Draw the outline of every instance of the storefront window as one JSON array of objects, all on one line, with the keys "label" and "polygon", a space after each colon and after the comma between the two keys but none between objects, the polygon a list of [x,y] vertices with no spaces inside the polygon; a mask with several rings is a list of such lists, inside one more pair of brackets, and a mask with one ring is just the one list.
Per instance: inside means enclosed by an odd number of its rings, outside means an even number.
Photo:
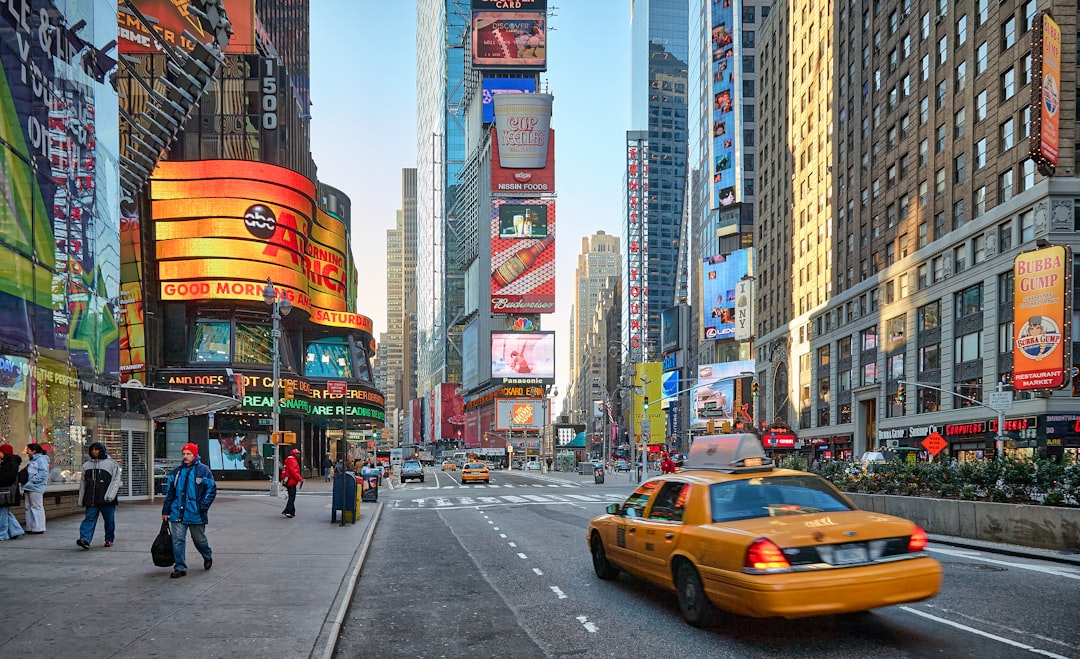
[{"label": "storefront window", "polygon": [[229,321],[198,321],[195,326],[194,339],[192,344],[191,361],[196,363],[229,362],[231,354],[231,329]]},{"label": "storefront window", "polygon": [[305,364],[305,376],[312,377],[339,378],[352,378],[352,369],[348,344],[342,341],[338,342],[323,341],[309,344],[306,351]]},{"label": "storefront window", "polygon": [[917,398],[918,402],[918,413],[937,412],[940,408],[940,391],[921,388]]},{"label": "storefront window", "polygon": [[958,382],[955,387],[955,391],[959,396],[954,397],[954,407],[960,408],[978,406],[978,402],[981,398],[982,386],[982,377]]},{"label": "storefront window", "polygon": [[239,363],[262,364],[272,364],[272,340],[270,327],[262,325],[252,325],[238,324],[237,328],[235,361]]}]

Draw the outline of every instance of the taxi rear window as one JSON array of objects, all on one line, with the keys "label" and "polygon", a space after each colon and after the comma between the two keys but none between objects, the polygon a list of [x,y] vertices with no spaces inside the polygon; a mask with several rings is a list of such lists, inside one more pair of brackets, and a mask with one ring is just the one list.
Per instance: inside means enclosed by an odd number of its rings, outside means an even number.
[{"label": "taxi rear window", "polygon": [[809,475],[764,477],[716,483],[710,486],[710,498],[711,518],[714,523],[773,516],[844,511],[853,509],[837,495],[820,477]]},{"label": "taxi rear window", "polygon": [[486,465],[482,463],[469,463],[464,466],[465,469],[477,469],[477,470],[486,468]]}]

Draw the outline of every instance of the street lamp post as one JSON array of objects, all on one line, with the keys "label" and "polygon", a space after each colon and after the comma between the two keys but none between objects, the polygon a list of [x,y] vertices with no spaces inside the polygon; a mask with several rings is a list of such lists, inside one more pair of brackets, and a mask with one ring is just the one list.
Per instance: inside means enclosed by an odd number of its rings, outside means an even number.
[{"label": "street lamp post", "polygon": [[280,373],[280,324],[282,316],[288,315],[291,311],[292,306],[288,299],[279,296],[270,278],[267,278],[267,283],[262,292],[263,299],[272,309],[272,328],[271,332],[273,368],[272,373],[273,382],[272,387],[272,445],[274,449],[274,466],[271,481],[270,492],[271,496],[277,496],[279,489],[279,444],[273,443],[273,439],[279,439],[280,423],[279,419],[280,413],[279,387]]}]

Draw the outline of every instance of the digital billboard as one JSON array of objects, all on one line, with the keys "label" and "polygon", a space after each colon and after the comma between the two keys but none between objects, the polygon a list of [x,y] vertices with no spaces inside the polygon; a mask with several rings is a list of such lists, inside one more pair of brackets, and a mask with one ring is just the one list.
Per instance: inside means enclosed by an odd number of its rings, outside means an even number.
[{"label": "digital billboard", "polygon": [[503,93],[535,93],[537,88],[536,79],[532,77],[522,78],[492,77],[485,76],[482,82],[482,122],[487,123],[493,122],[495,117],[493,103],[493,95]]},{"label": "digital billboard", "polygon": [[695,426],[707,425],[709,421],[721,422],[734,420],[735,390],[736,380],[743,378],[752,378],[755,364],[753,360],[702,365],[698,366],[697,381],[693,390],[693,400],[691,412],[691,424]]},{"label": "digital billboard", "polygon": [[548,399],[496,399],[496,430],[541,430],[548,424]]},{"label": "digital billboard", "polygon": [[712,3],[711,73],[712,111],[712,141],[713,173],[712,208],[735,204],[737,193],[737,179],[735,160],[738,128],[736,122],[736,62],[734,57],[736,28],[732,2],[718,3]]},{"label": "digital billboard", "polygon": [[1068,246],[1054,245],[1018,255],[1014,262],[1014,324],[1016,333],[1013,348],[1013,387],[1017,391],[1062,388],[1067,384],[1066,369],[1071,367],[1070,353],[1071,343],[1072,254]]},{"label": "digital billboard", "polygon": [[349,311],[349,289],[352,272],[345,225],[340,219],[315,208],[315,185],[309,179],[288,169],[264,163],[234,160],[162,161],[151,178],[150,193],[158,272],[163,302],[213,299],[263,301],[262,292],[268,277],[292,305],[308,313],[316,324],[372,332],[371,318]]},{"label": "digital billboard", "polygon": [[491,337],[491,378],[495,383],[510,384],[550,384],[554,382],[555,374],[555,332],[492,332]]},{"label": "digital billboard", "polygon": [[[555,203],[553,199],[493,199],[490,224],[491,256],[491,312],[508,314],[535,313],[550,313],[554,311],[555,299]],[[530,234],[534,231],[542,232],[543,236]],[[505,213],[502,206],[509,206]]]},{"label": "digital billboard", "polygon": [[472,63],[474,69],[512,69],[545,70],[547,62],[546,35],[546,11],[472,11]]},{"label": "digital billboard", "polygon": [[[187,34],[208,45],[217,36],[203,29],[201,22],[195,15],[187,11],[188,2],[179,3],[172,0],[128,0],[142,15],[155,24],[155,30],[164,42],[171,46],[190,52],[195,48]],[[222,0],[232,31],[229,44],[223,51],[228,54],[256,54],[255,23],[255,0]],[[118,49],[121,54],[161,54],[164,50],[138,17],[124,8],[123,2],[117,12],[118,30]]]},{"label": "digital billboard", "polygon": [[727,255],[714,255],[703,260],[702,275],[702,323],[705,340],[735,339],[736,321],[736,308],[739,302],[736,293],[738,282],[749,273],[749,250],[735,250]]},{"label": "digital billboard", "polygon": [[554,149],[555,131],[550,129],[546,149],[545,166],[541,168],[527,168],[511,165],[503,168],[500,149],[496,132],[493,128],[491,177],[492,181],[491,189],[495,194],[508,196],[519,195],[534,195],[555,192],[555,166]]}]

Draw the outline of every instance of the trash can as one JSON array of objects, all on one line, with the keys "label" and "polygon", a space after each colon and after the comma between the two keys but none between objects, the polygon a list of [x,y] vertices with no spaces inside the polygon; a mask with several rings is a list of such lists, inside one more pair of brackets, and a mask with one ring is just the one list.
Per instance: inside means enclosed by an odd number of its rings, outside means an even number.
[{"label": "trash can", "polygon": [[379,478],[379,473],[377,469],[369,467],[365,467],[361,469],[361,474],[359,480],[361,487],[361,501],[374,502],[378,502]]},{"label": "trash can", "polygon": [[605,480],[604,467],[599,465],[595,465],[593,474],[594,478],[594,484],[603,484]]},{"label": "trash can", "polygon": [[337,521],[337,512],[341,512],[340,524],[344,525],[347,515],[353,524],[359,515],[359,500],[356,476],[351,472],[339,472],[334,475],[332,494],[331,523]]}]

